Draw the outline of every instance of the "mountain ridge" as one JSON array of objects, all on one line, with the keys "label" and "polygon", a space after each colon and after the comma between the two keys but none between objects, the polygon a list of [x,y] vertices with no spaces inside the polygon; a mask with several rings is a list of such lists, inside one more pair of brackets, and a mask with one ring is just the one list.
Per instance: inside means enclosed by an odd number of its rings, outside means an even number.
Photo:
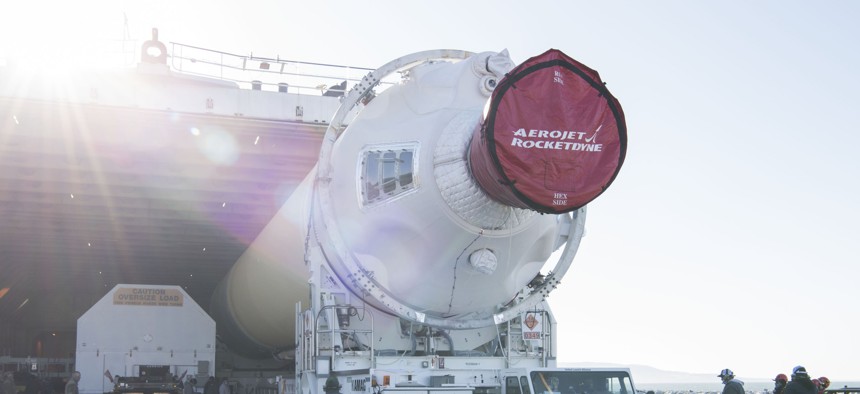
[{"label": "mountain ridge", "polygon": [[[662,370],[654,367],[644,365],[591,362],[557,362],[558,367],[563,368],[629,368],[633,377],[634,381],[641,384],[662,383],[721,383],[716,372],[712,374]],[[740,379],[746,382],[766,382],[771,380],[766,378],[747,377],[739,376]]]}]

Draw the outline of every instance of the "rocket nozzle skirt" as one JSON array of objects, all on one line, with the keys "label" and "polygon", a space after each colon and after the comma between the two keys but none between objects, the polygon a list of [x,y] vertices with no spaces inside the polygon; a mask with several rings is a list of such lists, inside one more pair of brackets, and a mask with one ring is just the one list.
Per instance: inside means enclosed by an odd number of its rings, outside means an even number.
[{"label": "rocket nozzle skirt", "polygon": [[486,117],[473,134],[469,153],[471,170],[479,185],[494,199],[509,206],[556,214],[576,210],[599,196],[615,179],[624,161],[627,141],[625,120],[621,106],[605,87],[597,72],[569,57],[560,51],[553,49],[522,63],[506,75],[494,90]]}]

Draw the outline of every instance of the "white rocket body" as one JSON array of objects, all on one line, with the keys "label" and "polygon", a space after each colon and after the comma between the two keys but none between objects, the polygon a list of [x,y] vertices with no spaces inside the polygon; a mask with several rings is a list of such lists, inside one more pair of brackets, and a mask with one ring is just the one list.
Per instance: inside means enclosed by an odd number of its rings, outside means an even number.
[{"label": "white rocket body", "polygon": [[[502,307],[511,303],[538,274],[552,253],[565,242],[578,244],[581,233],[570,230],[583,227],[584,213],[553,215],[502,205],[486,194],[472,178],[468,164],[469,144],[496,82],[514,66],[505,52],[476,54],[458,62],[430,61],[408,69],[401,84],[390,87],[370,101],[320,156],[327,161],[312,171],[230,271],[213,299],[213,311],[223,338],[241,345],[263,348],[289,348],[295,345],[295,304],[318,305],[320,300],[309,298],[309,281],[324,291],[326,273],[349,289],[354,300],[359,299],[394,317],[421,323],[453,321],[447,328],[480,328],[500,319]],[[471,319],[481,324],[463,325]]]}]

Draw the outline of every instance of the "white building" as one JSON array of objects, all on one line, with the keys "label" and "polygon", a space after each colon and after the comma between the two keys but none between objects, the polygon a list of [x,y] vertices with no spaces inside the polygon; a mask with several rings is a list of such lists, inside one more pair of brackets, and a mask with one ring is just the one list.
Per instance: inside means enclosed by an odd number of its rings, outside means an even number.
[{"label": "white building", "polygon": [[81,374],[78,391],[83,394],[110,392],[114,388],[108,376],[137,376],[141,365],[169,365],[171,373],[181,376],[197,375],[199,384],[203,385],[208,375],[214,376],[215,346],[215,323],[180,286],[137,285],[121,284],[115,287],[77,320],[76,368]]}]

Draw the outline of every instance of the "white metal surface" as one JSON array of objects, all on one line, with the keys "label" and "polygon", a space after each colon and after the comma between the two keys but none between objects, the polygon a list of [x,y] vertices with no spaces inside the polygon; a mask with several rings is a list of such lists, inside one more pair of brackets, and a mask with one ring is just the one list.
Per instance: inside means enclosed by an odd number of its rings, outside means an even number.
[{"label": "white metal surface", "polygon": [[[468,140],[490,95],[488,79],[499,79],[512,65],[506,53],[482,53],[477,55],[462,51],[441,50],[423,52],[399,58],[367,76],[346,95],[325,136],[317,168],[308,176],[234,267],[224,284],[230,313],[245,334],[258,343],[274,347],[294,346],[294,316],[290,313],[295,302],[320,308],[320,299],[307,299],[307,280],[318,287],[311,290],[326,292],[327,277],[323,270],[331,270],[332,290],[341,282],[356,296],[388,313],[430,326],[461,329],[485,327],[503,323],[540,304],[568,268],[581,238],[585,218],[584,209],[571,215],[539,215],[502,206],[485,196],[464,196],[481,193],[467,173],[465,161]],[[368,203],[363,179],[367,151],[409,149],[414,155],[410,189],[392,197]],[[518,303],[507,304],[537,276],[552,252],[565,243],[567,251],[541,286]],[[399,71],[404,81],[375,96],[374,88],[379,81]],[[343,123],[348,113],[361,110],[348,126]],[[473,252],[483,255],[480,263],[469,263]]]},{"label": "white metal surface", "polygon": [[[367,295],[372,302],[409,320],[444,328],[473,328],[504,322],[541,301],[561,276],[549,278],[544,289],[510,311],[500,308],[536,276],[554,249],[564,242],[574,252],[583,233],[569,229],[570,219],[565,215],[518,216],[513,210],[497,227],[482,228],[462,218],[456,200],[444,197],[436,182],[445,171],[434,172],[434,155],[441,138],[472,133],[475,124],[462,119],[479,119],[490,93],[485,87],[487,78],[499,78],[513,66],[505,54],[481,53],[458,63],[431,61],[442,53],[422,52],[426,62],[408,69],[403,84],[391,87],[370,102],[344,131],[336,114],[323,141],[316,184],[313,223],[319,244],[335,272],[357,294]],[[361,167],[360,152],[368,146],[383,148],[387,145],[396,147],[413,141],[418,146],[414,177],[417,185],[414,191],[373,207],[361,206],[360,184],[354,168]],[[498,257],[499,267],[491,276],[470,268],[467,260],[473,251],[490,248]],[[348,111],[361,92],[350,92],[339,112]],[[379,69],[393,71],[398,64],[415,64],[410,56],[408,61],[399,59]],[[565,271],[574,255],[565,252],[566,260],[559,262],[556,270]],[[573,230],[582,228],[585,216],[583,211],[574,216],[577,224]],[[462,156],[466,156],[467,144],[460,144]]]}]

